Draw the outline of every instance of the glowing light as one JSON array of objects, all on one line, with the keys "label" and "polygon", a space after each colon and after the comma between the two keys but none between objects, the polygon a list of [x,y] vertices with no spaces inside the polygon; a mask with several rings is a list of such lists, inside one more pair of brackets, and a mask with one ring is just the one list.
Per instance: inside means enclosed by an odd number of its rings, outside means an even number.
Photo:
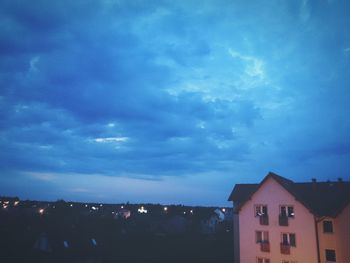
[{"label": "glowing light", "polygon": [[104,206],[102,205],[104,204],[100,204],[100,207]]},{"label": "glowing light", "polygon": [[169,209],[166,207],[164,207],[164,211],[167,211]]},{"label": "glowing light", "polygon": [[149,212],[145,209],[144,208],[142,205],[141,208],[138,209],[138,212],[141,213],[145,213],[145,214]]},{"label": "glowing light", "polygon": [[9,203],[9,201],[4,201],[4,204],[8,205]]},{"label": "glowing light", "polygon": [[70,207],[73,207],[73,204],[70,204]]},{"label": "glowing light", "polygon": [[87,203],[86,205],[85,203],[85,207],[88,207]]},{"label": "glowing light", "polygon": [[225,214],[226,210],[225,208],[224,208],[222,208],[222,212],[224,212]]},{"label": "glowing light", "polygon": [[193,210],[190,210],[190,213],[193,214]]},{"label": "glowing light", "polygon": [[42,215],[44,213],[44,209],[39,209],[39,213]]},{"label": "glowing light", "polygon": [[92,206],[91,209],[94,210],[98,210],[98,207]]},{"label": "glowing light", "polygon": [[19,203],[19,201],[15,201],[14,204],[14,206],[17,206]]},{"label": "glowing light", "polygon": [[186,214],[186,211],[184,211],[183,214]]},{"label": "glowing light", "polygon": [[125,208],[123,207],[125,206],[121,206],[121,209]]},{"label": "glowing light", "polygon": [[3,204],[3,208],[6,209],[8,206],[5,204]]}]

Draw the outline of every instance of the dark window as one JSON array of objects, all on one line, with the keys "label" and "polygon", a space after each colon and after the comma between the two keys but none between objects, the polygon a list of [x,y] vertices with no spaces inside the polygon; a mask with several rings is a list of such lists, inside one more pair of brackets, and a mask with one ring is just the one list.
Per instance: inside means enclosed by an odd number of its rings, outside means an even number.
[{"label": "dark window", "polygon": [[270,260],[265,258],[258,258],[257,263],[270,263]]},{"label": "dark window", "polygon": [[336,262],[336,255],[335,250],[326,249],[325,251],[326,255],[326,261],[335,262]]},{"label": "dark window", "polygon": [[285,245],[296,247],[296,237],[294,233],[282,233],[282,244]]},{"label": "dark window", "polygon": [[256,231],[256,243],[268,242],[269,240],[269,238],[268,231]]},{"label": "dark window", "polygon": [[284,206],[280,206],[280,216],[283,217],[289,217],[293,218],[294,216],[294,208],[293,206],[289,206],[283,205]]},{"label": "dark window", "polygon": [[294,217],[294,210],[293,206],[288,206],[287,210],[288,212],[288,217]]},{"label": "dark window", "polygon": [[333,233],[333,222],[331,221],[323,221],[323,231],[326,233]]},{"label": "dark window", "polygon": [[266,205],[256,205],[255,208],[255,216],[265,216],[263,215],[267,216],[268,212],[268,210]]},{"label": "dark window", "polygon": [[290,241],[290,245],[295,247],[296,245],[296,243],[295,234],[289,234]]},{"label": "dark window", "polygon": [[286,217],[287,215],[286,211],[286,207],[285,206],[281,206],[281,216]]}]

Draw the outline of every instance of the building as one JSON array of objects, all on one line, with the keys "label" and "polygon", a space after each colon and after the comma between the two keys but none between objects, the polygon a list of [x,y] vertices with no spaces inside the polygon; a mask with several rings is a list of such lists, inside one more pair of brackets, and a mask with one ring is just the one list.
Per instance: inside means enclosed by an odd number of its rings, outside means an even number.
[{"label": "building", "polygon": [[252,262],[263,263],[328,263],[335,262],[346,263],[350,261],[350,182],[346,182],[339,178],[337,182],[317,182],[314,178],[311,182],[297,183],[270,172],[259,184],[236,184],[228,200],[233,201],[234,209],[234,244],[235,263],[248,263]]}]

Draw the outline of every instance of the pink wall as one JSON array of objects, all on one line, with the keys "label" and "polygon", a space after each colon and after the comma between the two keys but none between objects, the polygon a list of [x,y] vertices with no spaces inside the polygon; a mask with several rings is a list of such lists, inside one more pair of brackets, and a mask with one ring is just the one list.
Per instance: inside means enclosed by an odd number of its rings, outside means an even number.
[{"label": "pink wall", "polygon": [[[320,247],[320,253],[321,263],[326,263],[325,250],[328,249],[334,249],[336,252],[336,262],[349,262],[350,256],[350,204],[335,218],[323,218],[318,224],[319,237]],[[323,220],[328,220],[333,222],[333,233],[324,233],[323,228]]]},{"label": "pink wall", "polygon": [[[240,263],[247,263],[256,262],[257,257],[269,258],[271,262],[282,262],[282,260],[294,260],[301,263],[305,262],[316,263],[317,259],[316,239],[314,219],[312,214],[277,182],[273,179],[269,178],[243,207],[239,213]],[[291,255],[282,255],[280,252],[281,232],[296,233],[296,247],[291,247]],[[279,205],[290,205],[294,206],[295,218],[289,220],[289,226],[279,226]],[[260,246],[255,241],[255,232],[256,230],[269,231],[270,252],[260,252]],[[254,216],[254,204],[263,204],[268,206],[269,221],[269,225],[260,225],[259,219]]]},{"label": "pink wall", "polygon": [[349,262],[350,260],[350,204],[348,204],[344,210],[338,215],[335,221],[336,222],[337,238],[337,243],[336,247],[337,253],[337,262]]}]

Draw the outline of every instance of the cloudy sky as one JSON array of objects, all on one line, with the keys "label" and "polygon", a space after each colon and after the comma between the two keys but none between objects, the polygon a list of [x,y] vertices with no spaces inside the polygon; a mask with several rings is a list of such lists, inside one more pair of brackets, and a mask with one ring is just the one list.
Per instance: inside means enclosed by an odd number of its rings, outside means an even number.
[{"label": "cloudy sky", "polygon": [[111,0],[91,1],[1,0],[0,5],[0,195],[16,195],[22,198],[53,200],[60,198],[78,201],[180,203],[194,205],[228,205],[227,198],[234,184],[259,182],[270,170],[296,181],[310,181],[313,177],[323,180],[350,179],[350,30],[349,2],[345,0],[213,0],[147,1]]}]

